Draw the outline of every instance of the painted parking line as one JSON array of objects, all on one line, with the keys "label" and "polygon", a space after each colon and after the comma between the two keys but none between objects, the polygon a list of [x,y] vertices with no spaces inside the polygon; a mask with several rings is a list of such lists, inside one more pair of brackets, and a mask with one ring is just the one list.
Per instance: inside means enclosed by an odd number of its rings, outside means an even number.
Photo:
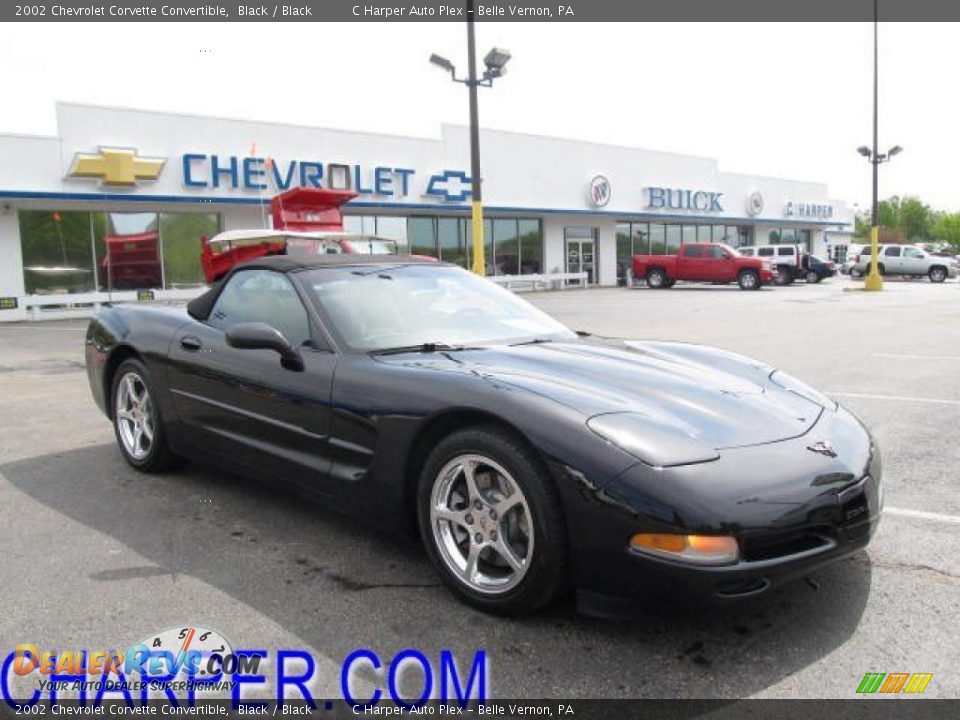
[{"label": "painted parking line", "polygon": [[894,401],[948,405],[955,406],[960,406],[960,400],[933,398],[929,398],[910,396],[897,396],[861,393],[829,391],[827,395],[842,397],[846,397],[890,401]]},{"label": "painted parking line", "polygon": [[960,356],[946,356],[924,355],[889,353],[873,353],[871,357],[880,357],[897,359],[920,360],[945,361],[960,361]]},{"label": "painted parking line", "polygon": [[960,524],[960,515],[954,515],[901,508],[887,506],[883,510],[883,515],[891,515],[954,524]]}]

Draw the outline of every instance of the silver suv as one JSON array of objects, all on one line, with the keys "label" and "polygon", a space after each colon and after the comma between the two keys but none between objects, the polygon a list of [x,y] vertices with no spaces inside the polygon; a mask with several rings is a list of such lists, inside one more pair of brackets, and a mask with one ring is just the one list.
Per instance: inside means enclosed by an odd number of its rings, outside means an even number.
[{"label": "silver suv", "polygon": [[[946,279],[956,277],[958,273],[957,265],[948,258],[934,256],[912,245],[886,245],[879,246],[878,269],[881,275],[896,275],[916,277],[928,276],[932,282],[941,283]],[[866,246],[856,258],[851,270],[852,277],[859,277],[869,273],[871,260],[870,246]]]}]

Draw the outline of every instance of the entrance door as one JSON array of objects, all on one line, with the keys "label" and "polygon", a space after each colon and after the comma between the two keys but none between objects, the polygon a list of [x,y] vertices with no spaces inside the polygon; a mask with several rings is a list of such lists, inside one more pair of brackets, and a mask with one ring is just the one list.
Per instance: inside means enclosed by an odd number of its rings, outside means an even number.
[{"label": "entrance door", "polygon": [[[597,280],[597,260],[596,256],[597,236],[598,232],[596,228],[586,227],[566,227],[564,232],[565,236],[565,273],[577,273],[584,272],[588,274],[584,284],[588,286],[596,284]],[[568,284],[579,285],[584,281],[578,280],[569,280]]]}]

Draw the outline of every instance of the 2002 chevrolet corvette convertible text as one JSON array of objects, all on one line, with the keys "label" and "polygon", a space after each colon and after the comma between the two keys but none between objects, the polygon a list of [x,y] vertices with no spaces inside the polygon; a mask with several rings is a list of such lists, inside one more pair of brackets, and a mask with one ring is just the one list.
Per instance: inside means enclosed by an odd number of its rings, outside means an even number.
[{"label": "2002 chevrolet corvette convertible text", "polygon": [[866,546],[879,519],[882,499],[880,455],[869,433],[851,414],[825,396],[780,371],[744,357],[704,346],[665,342],[613,340],[572,332],[513,294],[454,266],[405,256],[268,257],[241,265],[184,310],[123,304],[101,310],[88,326],[86,353],[87,371],[95,400],[112,421],[120,449],[131,466],[148,473],[167,468],[178,458],[201,458],[239,472],[292,483],[321,502],[388,529],[418,532],[438,573],[457,596],[487,611],[522,614],[542,606],[571,584],[587,603],[678,590],[718,599],[750,596]]}]

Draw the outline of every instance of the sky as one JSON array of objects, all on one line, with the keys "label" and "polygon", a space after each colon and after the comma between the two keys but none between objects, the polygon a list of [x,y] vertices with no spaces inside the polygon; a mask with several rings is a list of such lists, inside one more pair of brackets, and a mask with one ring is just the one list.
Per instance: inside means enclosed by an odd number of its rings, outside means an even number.
[{"label": "sky", "polygon": [[[507,48],[512,55],[505,77],[481,92],[480,119],[483,127],[713,157],[722,171],[826,182],[833,197],[868,209],[871,189],[870,165],[855,149],[872,141],[872,25],[868,23],[677,23],[482,23],[477,24],[477,48],[481,58],[491,46]],[[0,72],[5,88],[0,108],[0,133],[56,134],[54,104],[57,100],[438,138],[442,123],[468,123],[466,90],[427,61],[434,51],[466,69],[466,29],[463,23],[355,23],[339,24],[159,23],[7,24],[0,27]],[[957,24],[880,23],[880,149],[901,145],[905,151],[881,168],[880,195],[914,195],[940,210],[960,211],[960,142],[955,142],[960,104],[955,88],[960,59]]]}]

